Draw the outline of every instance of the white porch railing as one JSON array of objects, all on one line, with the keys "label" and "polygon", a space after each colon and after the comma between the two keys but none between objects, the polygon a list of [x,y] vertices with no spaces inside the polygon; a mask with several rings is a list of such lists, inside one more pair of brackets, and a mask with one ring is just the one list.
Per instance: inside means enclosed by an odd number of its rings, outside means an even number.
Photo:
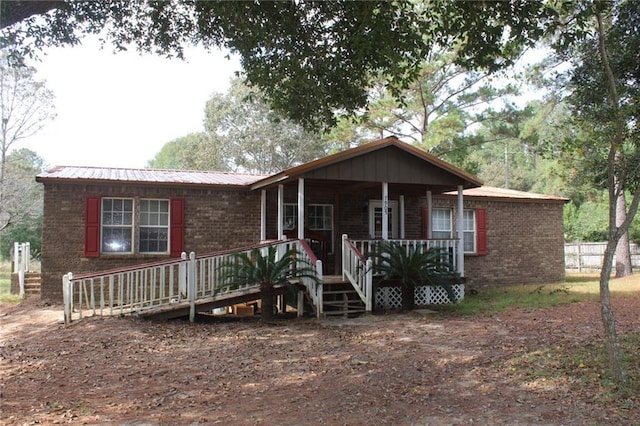
[{"label": "white porch railing", "polygon": [[343,281],[349,281],[364,303],[366,312],[371,312],[373,308],[373,281],[372,260],[364,258],[363,251],[351,240],[349,240],[347,234],[342,234],[342,257]]},{"label": "white porch railing", "polygon": [[[420,240],[398,239],[386,240],[391,243],[399,244],[407,249],[419,249],[423,251],[426,251],[433,248],[441,249],[446,258],[445,260],[452,266],[453,270],[457,270],[458,263],[456,246],[457,247],[458,240],[452,239],[434,239]],[[351,240],[352,244],[357,248],[359,252],[366,256],[371,253],[375,253],[381,240],[367,239],[369,240]]]},{"label": "white porch railing", "polygon": [[[342,256],[343,280],[349,281],[362,300],[365,304],[365,311],[371,312],[374,304],[373,283],[373,261],[370,254],[375,253],[381,240],[350,240],[345,233],[342,237]],[[441,249],[446,257],[446,261],[451,264],[455,271],[457,268],[457,240],[443,239],[415,240],[405,240],[395,239],[387,241],[399,244],[408,249],[420,249],[425,251],[432,248],[437,248]]]},{"label": "white porch railing", "polygon": [[[315,267],[316,276],[319,280],[315,281],[307,277],[300,278],[301,283],[306,287],[307,294],[310,296],[312,303],[316,309],[316,317],[321,318],[323,314],[323,268],[322,261],[318,259],[308,244],[305,240],[298,240],[298,256],[302,256],[304,262]],[[303,294],[299,292],[298,305],[298,316],[302,316],[303,304]]]},{"label": "white porch railing", "polygon": [[[240,287],[231,288],[223,283],[219,266],[226,262],[238,253],[249,253],[257,248],[266,250],[269,246],[276,246],[279,255],[294,247],[300,257],[312,264],[321,281],[322,275],[322,262],[317,260],[304,241],[288,240],[263,244],[241,249],[197,256],[192,252],[188,257],[184,252],[181,259],[157,262],[133,267],[74,276],[71,272],[63,276],[64,323],[70,323],[75,311],[79,319],[86,315],[119,315],[130,314],[158,307],[184,303],[190,307],[190,320],[194,321],[196,301],[219,299],[232,294],[259,287],[258,283],[248,283]],[[301,279],[300,282],[305,286],[312,301],[318,309],[318,316],[322,311],[322,284],[316,284],[312,279]],[[299,298],[298,307],[302,304]]]},{"label": "white porch railing", "polygon": [[30,244],[29,242],[23,243],[14,242],[13,263],[13,272],[18,274],[19,292],[19,297],[24,298],[25,294],[25,273],[30,271],[30,263],[31,255]]}]

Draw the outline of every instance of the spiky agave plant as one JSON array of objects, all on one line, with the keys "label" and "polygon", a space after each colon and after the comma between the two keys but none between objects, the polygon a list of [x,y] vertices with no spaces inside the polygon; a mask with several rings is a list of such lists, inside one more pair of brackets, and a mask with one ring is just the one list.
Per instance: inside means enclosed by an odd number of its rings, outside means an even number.
[{"label": "spiky agave plant", "polygon": [[424,250],[420,247],[406,247],[394,242],[382,241],[376,251],[371,254],[373,262],[373,273],[379,276],[380,281],[396,281],[400,283],[402,291],[402,310],[412,310],[415,305],[415,287],[424,285],[439,286],[445,289],[450,300],[455,302],[455,294],[453,290],[453,284],[461,283],[460,276],[453,269],[452,265],[445,261],[447,253],[439,248],[431,248]]},{"label": "spiky agave plant", "polygon": [[287,285],[292,292],[297,292],[298,288],[292,284],[293,279],[306,278],[318,281],[315,269],[310,263],[299,257],[296,249],[289,249],[279,256],[276,246],[270,246],[264,254],[262,249],[257,248],[248,253],[236,253],[226,262],[219,266],[223,286],[234,288],[248,284],[260,284],[261,296],[261,319],[269,321],[273,318],[275,299],[275,286],[280,285]]}]

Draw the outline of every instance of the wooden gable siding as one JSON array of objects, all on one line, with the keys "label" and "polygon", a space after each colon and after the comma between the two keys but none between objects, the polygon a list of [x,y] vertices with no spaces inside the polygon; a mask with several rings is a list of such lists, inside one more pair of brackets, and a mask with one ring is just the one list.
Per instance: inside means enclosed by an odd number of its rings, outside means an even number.
[{"label": "wooden gable siding", "polygon": [[465,184],[462,179],[434,165],[430,165],[423,160],[397,148],[391,146],[359,156],[350,158],[319,168],[310,170],[303,174],[303,178],[334,181],[389,182],[390,183],[417,184],[428,186],[454,188],[460,184]]}]

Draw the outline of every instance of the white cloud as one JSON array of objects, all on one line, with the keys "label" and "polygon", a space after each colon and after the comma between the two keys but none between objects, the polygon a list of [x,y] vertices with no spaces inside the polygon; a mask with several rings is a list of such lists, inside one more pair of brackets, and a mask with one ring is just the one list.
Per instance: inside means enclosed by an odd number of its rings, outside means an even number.
[{"label": "white cloud", "polygon": [[165,143],[189,133],[203,130],[204,105],[214,92],[226,92],[233,72],[241,68],[237,59],[227,60],[221,51],[207,52],[202,49],[191,49],[186,52],[187,61],[131,52],[112,53],[109,47],[101,50],[97,41],[89,39],[82,46],[49,49],[41,62],[35,63],[39,77],[46,80],[49,88],[54,91],[57,117],[38,134],[23,142],[19,147],[28,147],[43,157],[48,165],[74,165],[120,167],[144,167]]}]

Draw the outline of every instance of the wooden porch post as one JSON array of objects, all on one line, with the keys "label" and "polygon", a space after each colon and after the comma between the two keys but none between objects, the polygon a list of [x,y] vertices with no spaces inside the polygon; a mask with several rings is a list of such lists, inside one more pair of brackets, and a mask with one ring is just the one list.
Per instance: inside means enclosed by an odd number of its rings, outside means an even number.
[{"label": "wooden porch post", "polygon": [[403,239],[405,238],[405,210],[404,199],[404,195],[399,195],[399,220],[400,234],[400,238]]},{"label": "wooden porch post", "polygon": [[266,204],[267,206],[266,199],[266,190],[262,190],[261,193],[261,220],[260,241],[262,242],[266,240]]},{"label": "wooden porch post", "polygon": [[432,228],[433,230],[432,215],[433,206],[432,197],[432,193],[429,189],[426,194],[427,206],[427,238],[430,239],[433,237]]},{"label": "wooden porch post", "polygon": [[388,217],[389,202],[388,191],[388,182],[383,182],[382,185],[382,240],[389,240]]},{"label": "wooden porch post", "polygon": [[304,178],[299,178],[298,183],[298,239],[304,239],[304,183]]},{"label": "wooden porch post", "polygon": [[277,237],[278,239],[282,239],[284,234],[284,221],[283,217],[284,213],[284,187],[281,183],[278,187],[278,206],[277,208],[278,214],[277,222],[278,220],[277,228],[278,232]]},{"label": "wooden porch post", "polygon": [[463,239],[464,233],[463,210],[464,212],[463,195],[463,186],[459,184],[458,189],[458,194],[457,199],[458,203],[457,210],[457,223],[456,228],[458,241],[457,250],[457,266],[456,271],[461,275],[459,276],[464,277],[464,244]]}]

